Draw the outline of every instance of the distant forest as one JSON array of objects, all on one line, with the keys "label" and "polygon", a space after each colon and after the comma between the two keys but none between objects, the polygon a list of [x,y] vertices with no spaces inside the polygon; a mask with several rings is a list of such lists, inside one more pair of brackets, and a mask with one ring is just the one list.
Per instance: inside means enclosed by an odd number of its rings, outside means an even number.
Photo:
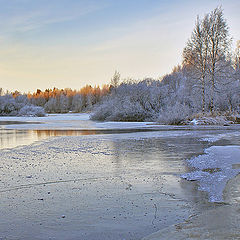
[{"label": "distant forest", "polygon": [[0,91],[0,115],[4,116],[8,115],[13,116],[21,116],[25,115],[36,116],[43,116],[47,113],[57,113],[80,112],[84,112],[91,111],[94,105],[102,100],[103,97],[109,94],[110,89],[108,85],[103,85],[102,89],[98,86],[94,87],[87,85],[79,90],[73,90],[69,88],[63,89],[54,88],[43,91],[39,89],[34,93],[22,94],[20,92],[16,91],[12,93],[6,92],[5,94],[1,88]]},{"label": "distant forest", "polygon": [[200,116],[238,116],[240,112],[240,41],[238,41],[236,48],[232,51],[232,39],[229,33],[229,28],[223,14],[222,8],[218,7],[201,18],[197,17],[194,28],[182,52],[182,64],[173,68],[172,72],[157,80],[153,79],[146,79],[139,81],[133,79],[121,80],[120,73],[116,71],[111,80],[110,85],[105,85],[101,88],[88,85],[79,90],[63,89],[48,89],[44,91],[38,90],[32,94],[21,94],[17,91],[13,93],[4,93],[0,90],[0,115],[26,115],[41,116],[45,113],[55,113],[82,112],[91,111],[91,118],[95,120],[122,121],[156,121],[168,124],[177,124],[187,120],[191,120]]}]

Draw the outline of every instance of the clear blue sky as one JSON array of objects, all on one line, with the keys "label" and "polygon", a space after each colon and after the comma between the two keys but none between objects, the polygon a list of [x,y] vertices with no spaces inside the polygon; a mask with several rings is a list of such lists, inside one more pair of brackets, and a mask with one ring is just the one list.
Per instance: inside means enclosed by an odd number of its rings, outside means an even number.
[{"label": "clear blue sky", "polygon": [[162,0],[26,0],[0,0],[0,87],[11,90],[17,89],[23,92],[33,91],[37,88],[42,89],[56,87],[62,88],[69,87],[77,89],[88,83],[94,85],[108,83],[116,69],[121,73],[122,78],[132,77],[138,79],[149,77],[157,78],[171,71],[174,66],[181,62],[181,53],[184,46],[191,34],[197,14],[202,16],[221,4],[232,35],[234,39],[233,44],[240,38],[240,16],[239,12],[240,6],[240,0],[203,0],[199,1],[181,0],[166,1]]}]

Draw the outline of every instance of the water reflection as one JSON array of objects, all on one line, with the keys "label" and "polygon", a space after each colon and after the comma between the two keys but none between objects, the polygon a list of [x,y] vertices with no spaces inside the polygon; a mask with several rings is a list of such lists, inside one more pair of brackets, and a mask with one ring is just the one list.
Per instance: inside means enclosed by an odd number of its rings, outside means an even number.
[{"label": "water reflection", "polygon": [[66,136],[72,136],[89,135],[95,135],[96,133],[96,131],[94,130],[35,130],[31,131],[34,132],[37,136],[40,139],[49,137]]},{"label": "water reflection", "polygon": [[99,129],[94,129],[72,130],[26,130],[6,129],[0,129],[0,149],[13,148],[18,146],[27,145],[34,143],[34,142],[43,140],[51,137],[66,136],[77,136],[86,135],[107,134],[131,133],[140,132],[150,132],[155,130],[153,129]]},{"label": "water reflection", "polygon": [[[200,129],[193,131],[193,129],[165,129],[147,128],[113,129],[94,129],[68,130],[60,129],[56,130],[48,129],[41,129],[37,130],[31,129],[12,129],[2,128],[0,131],[0,149],[13,148],[19,146],[32,144],[32,143],[53,137],[64,136],[76,136],[87,135],[110,134],[133,133],[138,133],[142,136],[148,135],[149,146],[154,149],[156,142],[153,146],[152,143],[153,139],[149,138],[148,131],[151,135],[151,132],[153,132],[153,136],[159,135],[167,137],[171,135],[175,138],[175,142],[184,145],[191,144],[191,138],[183,139],[176,136],[191,135],[196,139],[205,136],[206,134],[214,136],[217,134],[221,134],[224,130],[213,129],[211,130],[205,129]],[[173,151],[176,153],[182,149],[174,147],[176,143],[165,142],[165,144],[168,144],[168,151]],[[146,144],[142,149],[141,145],[136,146],[141,153],[145,152]],[[240,140],[239,139],[235,144],[239,144]],[[121,146],[118,146],[116,148],[120,150]],[[158,149],[162,143],[157,145]],[[226,141],[222,144],[225,145]],[[198,142],[196,146],[200,143]],[[198,152],[195,154],[198,155]]]},{"label": "water reflection", "polygon": [[18,130],[4,129],[0,129],[0,149],[11,148],[17,147],[18,146],[27,145],[39,140],[39,137],[33,131],[25,130]]}]

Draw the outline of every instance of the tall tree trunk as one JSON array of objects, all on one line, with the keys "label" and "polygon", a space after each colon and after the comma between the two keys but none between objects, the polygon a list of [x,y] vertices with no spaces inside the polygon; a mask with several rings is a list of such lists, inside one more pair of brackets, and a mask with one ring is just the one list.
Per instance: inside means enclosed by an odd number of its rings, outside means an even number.
[{"label": "tall tree trunk", "polygon": [[214,100],[215,84],[215,63],[213,63],[213,66],[211,70],[211,89],[210,94],[211,92],[210,106],[210,110],[212,114],[214,110]]},{"label": "tall tree trunk", "polygon": [[205,113],[205,79],[202,79],[202,112]]}]

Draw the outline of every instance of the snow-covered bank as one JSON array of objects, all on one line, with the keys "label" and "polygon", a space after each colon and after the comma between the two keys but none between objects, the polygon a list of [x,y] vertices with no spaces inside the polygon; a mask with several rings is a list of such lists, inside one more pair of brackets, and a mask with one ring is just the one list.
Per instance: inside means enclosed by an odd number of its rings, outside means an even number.
[{"label": "snow-covered bank", "polygon": [[[188,125],[163,125],[157,122],[130,122],[104,121],[91,121],[89,113],[68,113],[64,114],[49,114],[44,117],[40,117],[20,116],[19,117],[13,116],[0,116],[0,125],[5,125],[4,128],[13,129],[68,129],[77,129],[75,130],[84,129],[119,129],[142,128],[156,128],[156,130],[162,129],[163,130],[191,130],[189,129],[197,130],[201,129],[205,130],[210,129],[222,129],[226,130],[235,128],[239,128],[237,124],[232,124],[228,126],[216,125],[186,124]],[[1,124],[2,121],[5,124]]]},{"label": "snow-covered bank", "polygon": [[208,192],[209,196],[209,202],[223,202],[223,191],[228,181],[240,173],[240,168],[233,168],[240,164],[240,146],[213,146],[205,150],[205,154],[188,160],[189,166],[195,169],[193,172],[187,173],[182,175],[182,178],[192,181],[198,180],[199,184],[199,190]]},{"label": "snow-covered bank", "polygon": [[193,120],[185,120],[180,123],[182,125],[222,125],[239,124],[240,122],[240,116],[238,115],[233,115],[225,116],[221,115],[217,116],[209,116],[205,115],[207,116],[195,117],[190,118]]}]

